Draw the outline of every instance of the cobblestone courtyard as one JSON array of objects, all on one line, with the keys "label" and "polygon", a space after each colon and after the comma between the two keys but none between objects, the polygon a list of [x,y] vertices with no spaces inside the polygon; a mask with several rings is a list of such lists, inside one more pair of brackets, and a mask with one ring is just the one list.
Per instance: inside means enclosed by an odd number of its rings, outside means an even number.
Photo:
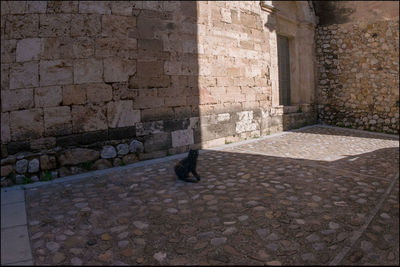
[{"label": "cobblestone courtyard", "polygon": [[173,172],[173,166],[180,159],[134,168],[122,168],[101,176],[96,175],[79,181],[58,183],[27,189],[25,194],[28,230],[34,265],[83,265],[91,264],[110,265],[121,265],[160,264],[165,265],[186,264],[206,265],[321,264],[381,264],[399,264],[399,141],[394,137],[331,127],[316,126],[258,139],[238,145],[232,144],[217,149],[202,151],[198,160],[198,172],[202,179],[197,185],[177,181]]}]

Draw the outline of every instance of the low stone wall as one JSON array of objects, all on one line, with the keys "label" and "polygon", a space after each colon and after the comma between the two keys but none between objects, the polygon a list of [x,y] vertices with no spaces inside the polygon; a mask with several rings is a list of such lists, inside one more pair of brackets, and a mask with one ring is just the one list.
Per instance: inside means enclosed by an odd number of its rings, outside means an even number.
[{"label": "low stone wall", "polygon": [[319,74],[318,95],[318,108],[319,120],[327,124],[388,133],[399,133],[399,21],[394,20],[372,22],[358,21],[352,23],[323,26],[318,27],[316,37]]}]

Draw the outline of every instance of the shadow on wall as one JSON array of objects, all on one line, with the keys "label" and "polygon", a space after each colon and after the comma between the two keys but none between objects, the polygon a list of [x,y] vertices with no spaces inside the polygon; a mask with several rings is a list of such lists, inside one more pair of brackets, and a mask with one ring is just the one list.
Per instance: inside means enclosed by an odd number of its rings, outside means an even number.
[{"label": "shadow on wall", "polygon": [[198,105],[199,101],[198,74],[199,70],[197,44],[197,5],[195,1],[173,2],[162,2],[164,8],[163,12],[144,9],[140,10],[137,19],[137,30],[134,34],[137,39],[137,72],[129,78],[128,88],[138,93],[133,99],[133,109],[140,109],[141,115],[141,121],[136,124],[136,136],[144,142],[144,148],[146,153],[157,151],[172,149],[171,154],[187,151],[189,145],[199,143],[201,134],[198,126],[199,110]]},{"label": "shadow on wall", "polygon": [[342,7],[341,3],[336,1],[312,1],[316,14],[319,18],[319,25],[323,26],[324,25],[337,24],[337,23],[341,24],[343,23],[350,22],[350,15],[354,13],[354,9],[350,8]]}]

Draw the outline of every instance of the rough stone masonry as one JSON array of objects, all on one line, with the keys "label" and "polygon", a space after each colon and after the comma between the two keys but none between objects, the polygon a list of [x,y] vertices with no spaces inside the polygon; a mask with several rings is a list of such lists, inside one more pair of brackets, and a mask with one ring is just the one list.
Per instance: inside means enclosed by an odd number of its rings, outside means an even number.
[{"label": "rough stone masonry", "polygon": [[[295,95],[307,94],[310,98],[285,106],[275,102],[278,91],[277,34],[286,29],[296,43],[293,58],[297,60],[293,68],[314,69],[314,61],[308,57],[305,65],[299,52],[307,50],[310,55],[314,53],[314,11],[307,1],[279,4],[279,8],[271,8],[262,1],[226,2],[222,1],[1,1],[1,186],[56,178],[86,171],[128,164],[141,160],[186,152],[190,148],[204,148],[242,140],[315,123],[317,119],[314,75],[307,75],[299,78],[300,83],[293,82],[291,89]],[[379,113],[367,112],[368,123],[376,121],[374,130],[398,132],[398,107],[385,104],[399,98],[387,93],[380,103],[386,107]],[[332,96],[328,105],[321,101],[320,116],[325,122],[334,124],[343,113],[333,112]],[[321,70],[319,84],[329,76],[331,87],[319,87],[322,101],[325,91],[336,90],[342,80],[333,78],[330,70],[324,74]],[[378,69],[374,75],[388,83],[384,90],[395,91],[390,77],[380,75]],[[395,24],[388,24],[386,31],[398,40]],[[331,51],[322,50],[317,59],[330,60]],[[392,53],[393,47],[386,43],[387,51],[381,53]],[[364,75],[352,83],[358,84],[365,80]],[[352,109],[356,102],[345,101]],[[367,94],[354,92],[356,98]],[[319,37],[325,32],[323,28],[318,30]],[[345,60],[351,61],[351,51]],[[364,115],[358,118],[364,123]],[[379,45],[373,48],[382,51]]]}]

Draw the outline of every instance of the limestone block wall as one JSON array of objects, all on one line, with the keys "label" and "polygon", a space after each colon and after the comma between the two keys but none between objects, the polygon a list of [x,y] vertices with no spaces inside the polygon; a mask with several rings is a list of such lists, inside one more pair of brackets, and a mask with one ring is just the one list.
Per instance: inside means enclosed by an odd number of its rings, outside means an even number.
[{"label": "limestone block wall", "polygon": [[399,34],[398,3],[393,2],[371,3],[345,1],[338,9],[344,14],[350,14],[339,20],[334,18],[319,25],[316,35],[318,68],[319,72],[318,93],[318,108],[319,120],[329,124],[367,130],[391,133],[399,133]]},{"label": "limestone block wall", "polygon": [[313,117],[309,107],[290,116],[271,106],[271,59],[276,52],[271,53],[270,31],[266,26],[266,16],[258,1],[227,2],[220,1],[1,1],[1,169],[2,185],[49,179],[91,170],[106,168],[187,151],[191,148],[203,148],[241,140],[312,123]]}]

